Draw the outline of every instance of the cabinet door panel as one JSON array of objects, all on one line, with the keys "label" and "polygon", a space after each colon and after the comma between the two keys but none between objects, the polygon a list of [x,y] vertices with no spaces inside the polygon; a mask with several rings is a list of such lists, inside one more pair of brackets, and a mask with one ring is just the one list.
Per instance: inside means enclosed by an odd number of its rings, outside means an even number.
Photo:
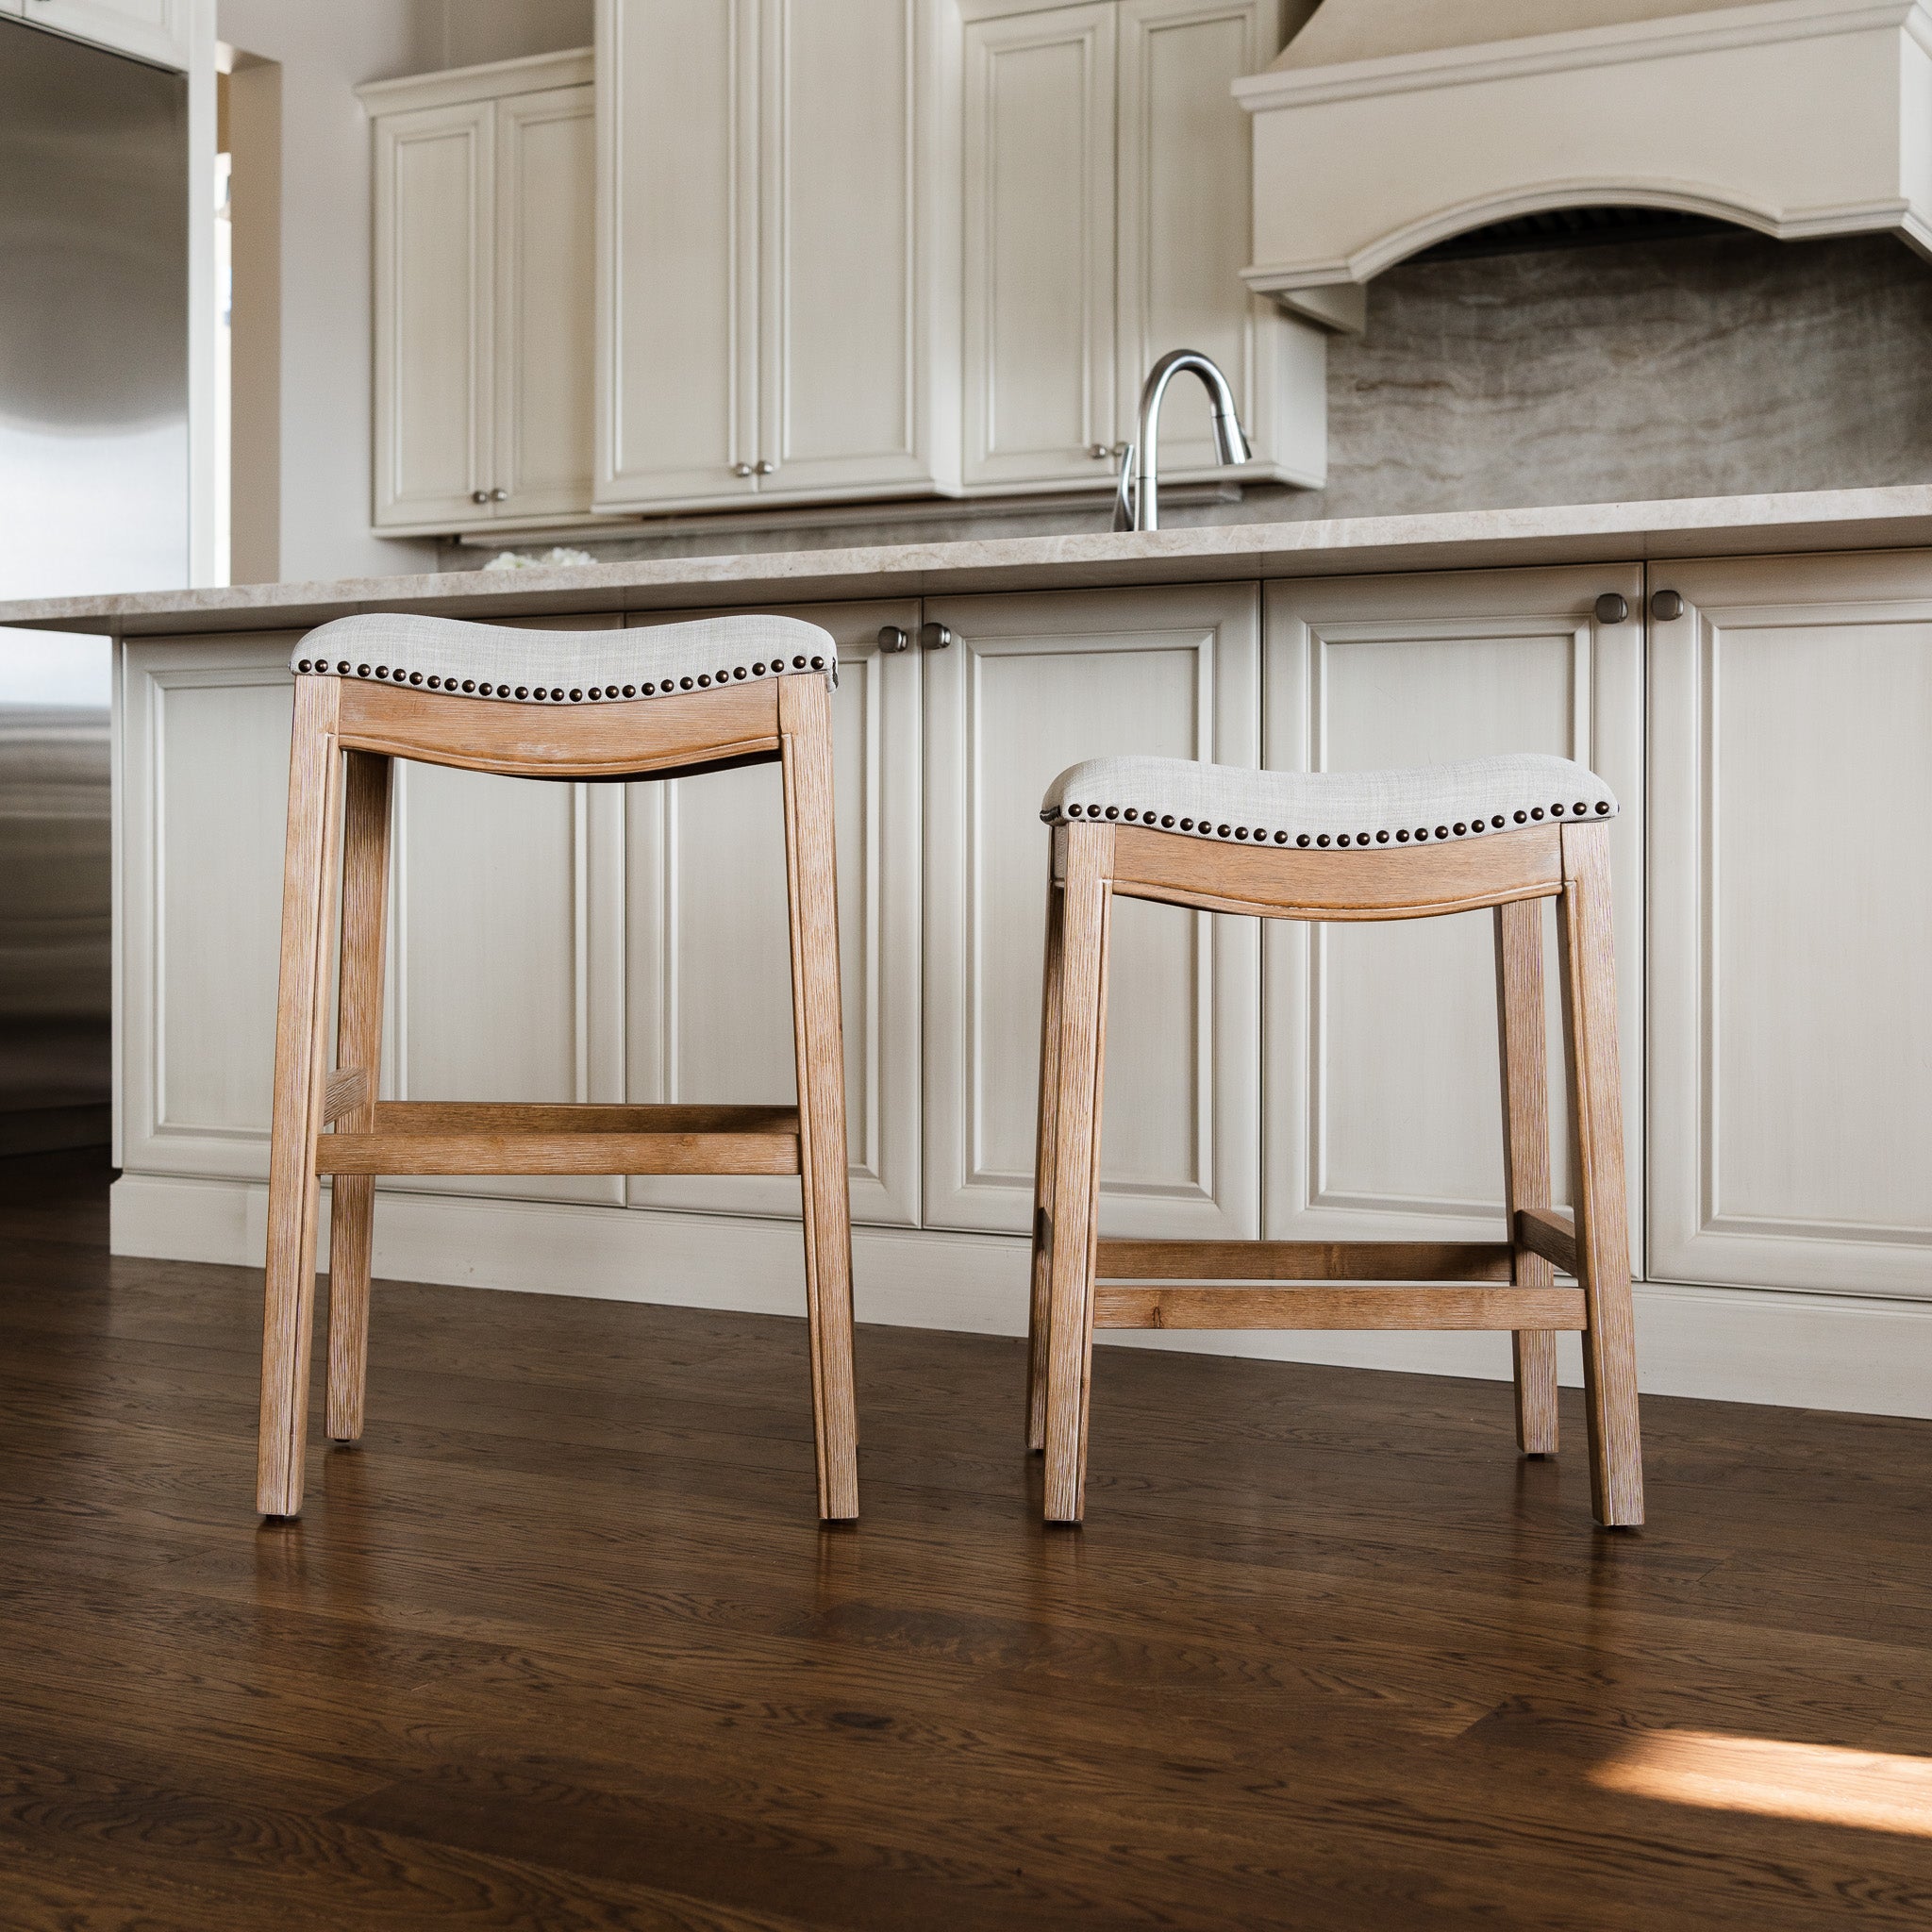
[{"label": "cabinet door panel", "polygon": [[600,0],[598,11],[599,275],[599,447],[596,501],[600,508],[640,507],[669,501],[729,500],[752,493],[756,479],[734,472],[757,458],[758,179],[756,138],[758,0]]},{"label": "cabinet door panel", "polygon": [[[629,1092],[636,1101],[791,1103],[796,1095],[780,776],[775,764],[630,788]],[[856,1220],[912,1225],[919,1216],[919,1076],[920,652],[881,653],[876,641],[882,625],[915,632],[919,610],[911,603],[808,607],[789,613],[824,625],[839,642],[840,684],[833,702],[837,836],[851,1200]],[[633,1178],[628,1198],[636,1205],[795,1217],[800,1213],[798,1182],[757,1177],[658,1176]]]},{"label": "cabinet door panel", "polygon": [[941,57],[947,8],[931,0],[767,0],[760,138],[764,173],[759,455],[777,465],[760,490],[779,493],[928,486],[941,475],[931,341],[944,288],[935,285],[945,230],[958,237],[940,193],[948,117],[940,109]]},{"label": "cabinet door panel", "polygon": [[[1140,382],[1160,355],[1186,346],[1212,357],[1232,384],[1243,422],[1255,433],[1263,424],[1261,385],[1281,311],[1271,302],[1249,294],[1240,277],[1251,256],[1249,118],[1230,95],[1233,79],[1264,69],[1278,48],[1277,0],[1130,0],[1121,9],[1119,166],[1119,439],[1133,437]],[[1163,409],[1158,446],[1163,477],[1217,471],[1207,391],[1191,379],[1176,384]]]},{"label": "cabinet door panel", "polygon": [[491,487],[490,370],[492,355],[494,115],[485,101],[381,117],[376,123],[375,421],[375,522],[379,525],[410,525],[441,521],[453,526],[477,520],[472,492]]},{"label": "cabinet door panel", "polygon": [[[395,768],[391,920],[383,1094],[391,1099],[614,1102],[622,1100],[623,814],[618,787],[519,779],[401,761]],[[408,1191],[619,1204],[621,1176],[387,1177],[381,1185]],[[541,620],[531,628],[606,628],[615,618]]]},{"label": "cabinet door panel", "polygon": [[[1440,762],[1514,750],[1550,752],[1590,764],[1612,783],[1622,808],[1611,836],[1630,1174],[1639,1174],[1641,900],[1641,620],[1601,625],[1591,608],[1601,591],[1621,591],[1632,613],[1641,609],[1641,576],[1634,565],[1270,585],[1267,599],[1267,758],[1271,768],[1338,772]],[[1501,1227],[1502,1150],[1491,912],[1424,921],[1309,925],[1270,921],[1267,930],[1268,1041],[1265,1225],[1271,1238],[1476,1239]],[[1561,1076],[1553,912],[1544,911],[1552,1068]],[[1568,1175],[1568,1147],[1557,1090],[1554,1173]]]},{"label": "cabinet door panel", "polygon": [[1932,870],[1924,863],[1923,832],[1932,809],[1932,556],[1909,554],[1657,565],[1651,578],[1687,600],[1681,618],[1653,626],[1652,1008],[1650,1028],[1652,1273],[1665,1279],[1923,1296],[1932,1267],[1932,1013],[1924,965],[1932,949]]},{"label": "cabinet door panel", "polygon": [[1108,3],[970,23],[966,28],[965,190],[965,479],[968,484],[1015,486],[1068,480],[1106,484],[1111,472],[1090,450],[1111,445],[1115,417],[1114,321],[1115,8]]},{"label": "cabinet door panel", "polygon": [[131,1171],[266,1180],[292,685],[288,666],[295,634],[123,645],[118,796],[122,846],[116,940],[121,951],[119,1042],[123,1163]]},{"label": "cabinet door panel", "polygon": [[594,134],[591,87],[554,89],[504,100],[497,105],[498,183],[495,458],[492,484],[508,491],[495,512],[509,519],[589,509],[593,461]]},{"label": "cabinet door panel", "polygon": [[[1250,765],[1257,756],[1257,596],[1253,585],[950,599],[927,602],[926,615],[950,626],[956,642],[927,658],[927,1224],[1024,1231],[1031,1218],[1047,835],[1039,818],[1039,799],[1058,771],[1085,758],[1134,751]],[[1102,1230],[1112,1234],[1244,1237],[1257,1233],[1258,1168],[1258,940],[1256,923],[1123,900],[1114,903],[1104,1138]]]}]

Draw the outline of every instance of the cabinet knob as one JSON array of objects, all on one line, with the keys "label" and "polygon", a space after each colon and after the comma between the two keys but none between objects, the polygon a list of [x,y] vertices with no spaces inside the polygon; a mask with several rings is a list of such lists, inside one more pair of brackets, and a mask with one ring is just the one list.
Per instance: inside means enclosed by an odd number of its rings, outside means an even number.
[{"label": "cabinet knob", "polygon": [[472,502],[480,505],[486,504],[491,500],[489,491],[482,489],[478,489],[472,491]]},{"label": "cabinet knob", "polygon": [[748,461],[740,461],[732,464],[732,474],[736,476],[742,478],[749,478],[756,473],[754,465]]},{"label": "cabinet knob", "polygon": [[490,492],[491,501],[499,503],[507,501],[510,492],[505,488],[497,487]]},{"label": "cabinet knob", "polygon": [[774,474],[777,465],[770,459],[759,459],[754,467],[756,475],[762,476]]},{"label": "cabinet knob", "polygon": [[1608,625],[1624,624],[1629,616],[1629,607],[1626,599],[1619,592],[1604,592],[1595,600],[1594,614],[1598,623]]},{"label": "cabinet knob", "polygon": [[1111,446],[1103,442],[1095,442],[1089,446],[1088,453],[1091,458],[1097,460],[1108,460],[1114,453]]},{"label": "cabinet knob", "polygon": [[905,651],[909,647],[910,640],[907,631],[902,627],[889,625],[881,626],[877,634],[877,644],[880,651],[889,654],[897,654]]},{"label": "cabinet knob", "polygon": [[942,624],[929,622],[921,625],[920,640],[923,648],[929,650],[943,649],[949,647],[953,641],[953,633]]},{"label": "cabinet knob", "polygon": [[1650,605],[1652,616],[1660,622],[1673,622],[1684,615],[1685,604],[1681,594],[1673,590],[1660,590],[1653,594]]}]

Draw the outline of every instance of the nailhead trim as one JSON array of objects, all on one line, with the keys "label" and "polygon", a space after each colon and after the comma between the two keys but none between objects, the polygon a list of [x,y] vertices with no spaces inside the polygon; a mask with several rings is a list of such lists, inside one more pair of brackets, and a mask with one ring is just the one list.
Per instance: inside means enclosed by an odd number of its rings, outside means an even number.
[{"label": "nailhead trim", "polygon": [[[1145,808],[1068,803],[1056,810],[1042,810],[1041,818],[1049,824],[1060,817],[1070,820],[1090,819],[1139,824],[1209,838],[1285,845],[1291,837],[1298,848],[1311,845],[1311,834],[1200,822]],[[1506,828],[1506,817],[1500,813],[1434,827],[1396,828],[1391,835],[1396,844],[1465,838]],[[1323,849],[1334,844],[1338,849],[1389,844],[1391,833],[1383,828],[1373,833],[1312,835],[1312,844]],[[1614,808],[1607,801],[1578,801],[1569,808],[1559,801],[1548,808],[1548,817],[1608,816]],[[1545,819],[1544,808],[1535,807],[1513,811],[1513,822],[1520,826]]]},{"label": "nailhead trim", "polygon": [[[533,688],[464,679],[458,687],[457,679],[384,666],[302,658],[293,667],[296,673],[377,680],[443,691],[527,702],[579,703],[647,697],[674,691],[673,682],[595,686],[583,689]],[[823,654],[807,659],[802,654],[788,662],[783,659],[721,668],[714,673],[678,678],[675,690],[708,689],[752,677],[776,676],[808,669],[819,673],[830,668]],[[1150,812],[1146,823],[1155,822]]]}]

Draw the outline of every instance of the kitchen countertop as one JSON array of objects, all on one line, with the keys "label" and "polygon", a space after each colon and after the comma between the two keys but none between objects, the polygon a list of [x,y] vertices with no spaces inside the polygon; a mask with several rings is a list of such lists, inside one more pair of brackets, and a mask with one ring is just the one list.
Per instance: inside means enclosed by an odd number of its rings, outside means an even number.
[{"label": "kitchen countertop", "polygon": [[135,637],[304,628],[364,609],[423,610],[484,619],[536,613],[602,612],[1185,582],[1817,551],[1932,547],[1932,486],[1912,486],[1268,524],[1233,524],[1143,533],[1065,534],[865,548],[785,550],[499,572],[461,572],[312,583],[278,583],[0,604],[0,625]]}]

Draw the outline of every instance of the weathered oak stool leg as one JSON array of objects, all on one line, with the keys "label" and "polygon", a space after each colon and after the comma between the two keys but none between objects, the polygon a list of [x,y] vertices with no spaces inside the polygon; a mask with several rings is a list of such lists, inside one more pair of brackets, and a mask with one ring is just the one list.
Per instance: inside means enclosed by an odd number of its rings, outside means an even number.
[{"label": "weathered oak stool leg", "polygon": [[[1515,1241],[1516,1212],[1519,1208],[1547,1208],[1550,1200],[1550,1161],[1541,900],[1511,901],[1495,908],[1500,1050],[1502,1075],[1507,1225],[1513,1251],[1512,1278],[1518,1286],[1547,1289],[1555,1283],[1550,1260]],[[1557,1335],[1545,1329],[1512,1332],[1518,1444],[1525,1455],[1555,1455],[1558,1447]]]},{"label": "weathered oak stool leg", "polygon": [[[366,1133],[375,1131],[382,1041],[384,959],[391,824],[391,759],[376,754],[351,751],[345,758],[342,908],[337,1039],[337,1065],[361,1083],[360,1096],[337,1117],[344,1130]],[[326,1434],[335,1441],[356,1441],[362,1433],[373,1245],[375,1175],[340,1174],[331,1185]]]},{"label": "weathered oak stool leg", "polygon": [[822,679],[791,678],[779,686],[807,1282],[820,1514],[822,1520],[849,1520],[858,1514],[848,1161],[844,1102],[844,1066],[835,861],[836,832],[829,694]]},{"label": "weathered oak stool leg", "polygon": [[265,1516],[294,1516],[300,1507],[304,1486],[319,1191],[315,1155],[324,1122],[328,998],[341,786],[336,727],[340,688],[333,680],[297,679],[291,753],[272,1122],[257,1508]]},{"label": "weathered oak stool leg", "polygon": [[1082,1520],[1091,1363],[1102,1107],[1113,833],[1108,827],[1080,825],[1056,832],[1056,845],[1064,855],[1058,1042],[1055,1057],[1055,1164],[1050,1227],[1045,1441],[1045,1515],[1050,1522],[1077,1523]]},{"label": "weathered oak stool leg", "polygon": [[1559,952],[1573,1121],[1576,1255],[1586,1307],[1583,1351],[1593,1508],[1606,1526],[1639,1526],[1644,1518],[1627,1219],[1607,827],[1575,824],[1562,828],[1563,890],[1558,911]]},{"label": "weathered oak stool leg", "polygon": [[1026,1439],[1029,1451],[1043,1450],[1045,1442],[1050,1279],[1050,1235],[1054,1207],[1055,1150],[1057,1140],[1058,1060],[1061,1017],[1060,987],[1064,897],[1054,872],[1054,846],[1050,841],[1043,955],[1041,1028],[1036,1149],[1036,1185],[1031,1233],[1028,1349],[1026,1393]]}]

